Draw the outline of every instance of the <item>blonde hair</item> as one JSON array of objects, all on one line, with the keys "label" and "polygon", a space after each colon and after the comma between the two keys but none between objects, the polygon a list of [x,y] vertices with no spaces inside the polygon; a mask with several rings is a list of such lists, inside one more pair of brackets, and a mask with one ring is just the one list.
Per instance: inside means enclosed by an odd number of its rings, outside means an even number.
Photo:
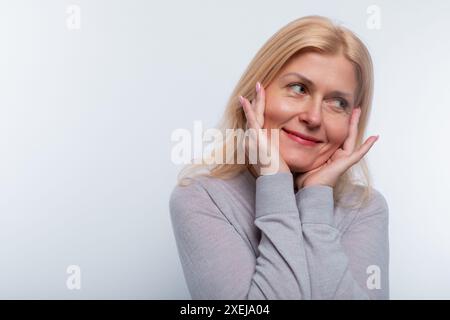
[{"label": "blonde hair", "polygon": [[[257,53],[244,72],[230,96],[221,120],[217,128],[223,132],[227,129],[245,129],[246,119],[238,100],[239,94],[250,100],[254,99],[254,90],[257,80],[266,88],[286,63],[297,54],[308,51],[314,51],[325,54],[342,54],[354,65],[357,78],[358,87],[356,92],[355,106],[360,106],[361,112],[358,128],[357,147],[362,144],[370,113],[373,93],[373,67],[370,55],[364,44],[354,33],[342,26],[334,24],[330,19],[319,16],[307,16],[292,21],[277,32],[267,41]],[[335,204],[341,201],[345,192],[354,190],[358,185],[363,187],[363,192],[358,193],[355,205],[364,206],[370,197],[371,189],[371,178],[366,162],[363,158],[341,176],[333,192]],[[201,175],[224,179],[228,179],[234,177],[247,169],[248,163],[242,164],[209,162],[215,164],[209,165],[204,162],[197,164],[189,164],[178,174],[178,185],[183,186],[187,185],[194,176]],[[223,151],[231,141],[226,137],[220,143]],[[228,156],[234,157],[240,144],[235,144],[233,148],[233,154]],[[356,174],[360,168],[360,175]],[[210,157],[215,157],[213,152]],[[360,180],[355,179],[359,176]]]}]

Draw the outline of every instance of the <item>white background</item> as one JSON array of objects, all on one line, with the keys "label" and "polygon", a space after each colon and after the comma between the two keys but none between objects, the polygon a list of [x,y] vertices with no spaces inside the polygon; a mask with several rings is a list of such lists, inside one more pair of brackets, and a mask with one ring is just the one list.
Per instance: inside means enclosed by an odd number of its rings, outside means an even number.
[{"label": "white background", "polygon": [[[450,153],[448,149],[450,109],[450,65],[448,36],[450,3],[446,1],[412,2],[408,1],[136,1],[87,0],[83,1],[8,1],[0,0],[0,298],[128,298],[175,299],[189,298],[175,244],[168,209],[168,201],[179,167],[170,162],[171,132],[178,128],[193,129],[193,120],[202,120],[205,127],[215,126],[221,115],[228,97],[240,76],[256,52],[273,33],[292,20],[310,14],[324,15],[347,26],[360,36],[371,52],[375,68],[375,98],[369,134],[380,134],[380,139],[368,155],[376,188],[383,193],[389,203],[391,258],[390,271],[391,299],[450,298],[450,213],[448,201]],[[73,264],[81,266],[82,290],[68,290],[66,268]],[[71,30],[66,27],[67,7],[72,4],[81,7],[81,30]],[[367,28],[367,7],[377,5],[381,11],[381,30]]]}]

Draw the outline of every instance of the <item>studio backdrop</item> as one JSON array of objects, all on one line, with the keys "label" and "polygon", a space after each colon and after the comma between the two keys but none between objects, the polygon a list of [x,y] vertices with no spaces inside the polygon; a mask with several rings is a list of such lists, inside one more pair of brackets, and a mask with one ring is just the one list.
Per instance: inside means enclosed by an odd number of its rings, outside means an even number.
[{"label": "studio backdrop", "polygon": [[292,20],[309,15],[325,16],[355,32],[367,46],[373,59],[375,80],[374,95],[368,132],[381,136],[367,157],[375,188],[384,195],[389,206],[390,266],[390,295],[392,299],[450,299],[450,212],[448,200],[450,173],[449,137],[450,45],[448,39],[450,3],[446,1],[312,1],[186,1],[26,0],[16,1],[0,0],[0,298],[55,299],[190,299],[178,254],[169,213],[169,198],[182,165],[172,160],[173,132],[182,129],[193,133],[199,120],[204,130],[216,126],[234,87],[254,55],[271,35]]}]

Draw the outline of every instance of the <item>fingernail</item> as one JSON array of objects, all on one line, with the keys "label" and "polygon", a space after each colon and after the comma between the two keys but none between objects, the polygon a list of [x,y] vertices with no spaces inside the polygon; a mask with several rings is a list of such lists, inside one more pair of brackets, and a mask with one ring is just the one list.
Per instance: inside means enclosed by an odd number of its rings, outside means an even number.
[{"label": "fingernail", "polygon": [[375,136],[377,141],[379,139],[379,135],[378,135]]},{"label": "fingernail", "polygon": [[243,98],[240,94],[239,96],[239,100],[242,107],[244,104]]},{"label": "fingernail", "polygon": [[258,81],[256,84],[256,90],[259,94],[260,88],[260,84]]}]

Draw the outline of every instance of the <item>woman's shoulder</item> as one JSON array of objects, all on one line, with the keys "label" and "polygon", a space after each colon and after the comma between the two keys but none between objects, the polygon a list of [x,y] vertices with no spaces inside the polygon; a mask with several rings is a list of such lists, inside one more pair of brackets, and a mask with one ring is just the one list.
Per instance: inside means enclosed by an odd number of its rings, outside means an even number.
[{"label": "woman's shoulder", "polygon": [[172,191],[171,197],[181,197],[200,196],[205,194],[205,192],[211,187],[223,183],[222,179],[221,179],[204,174],[205,175],[197,175],[189,178],[185,178],[177,183],[174,187]]},{"label": "woman's shoulder", "polygon": [[222,179],[206,175],[198,175],[184,179],[176,184],[173,189],[170,196],[169,204],[171,212],[177,212],[181,211],[185,212],[194,209],[200,209],[214,205],[213,194],[216,194],[215,190],[220,188],[225,183]]},{"label": "woman's shoulder", "polygon": [[205,193],[216,193],[213,191],[217,190],[218,192],[223,191],[226,189],[238,189],[247,188],[251,183],[250,173],[246,171],[235,172],[232,176],[220,178],[207,174],[199,174],[182,180],[175,186],[172,192],[173,196],[179,196],[184,197],[205,195]]},{"label": "woman's shoulder", "polygon": [[215,182],[211,180],[210,182],[211,178],[206,176],[196,176],[182,181],[177,183],[172,190],[170,197],[170,206],[180,203],[185,204],[199,199],[207,195],[205,186]]},{"label": "woman's shoulder", "polygon": [[226,178],[215,177],[208,174],[196,175],[183,180],[174,187],[170,196],[170,208],[172,212],[184,211],[202,211],[204,210],[215,211],[219,208],[227,207],[232,202],[246,202],[252,195],[252,191],[254,187],[254,179],[247,171],[243,171]]}]

